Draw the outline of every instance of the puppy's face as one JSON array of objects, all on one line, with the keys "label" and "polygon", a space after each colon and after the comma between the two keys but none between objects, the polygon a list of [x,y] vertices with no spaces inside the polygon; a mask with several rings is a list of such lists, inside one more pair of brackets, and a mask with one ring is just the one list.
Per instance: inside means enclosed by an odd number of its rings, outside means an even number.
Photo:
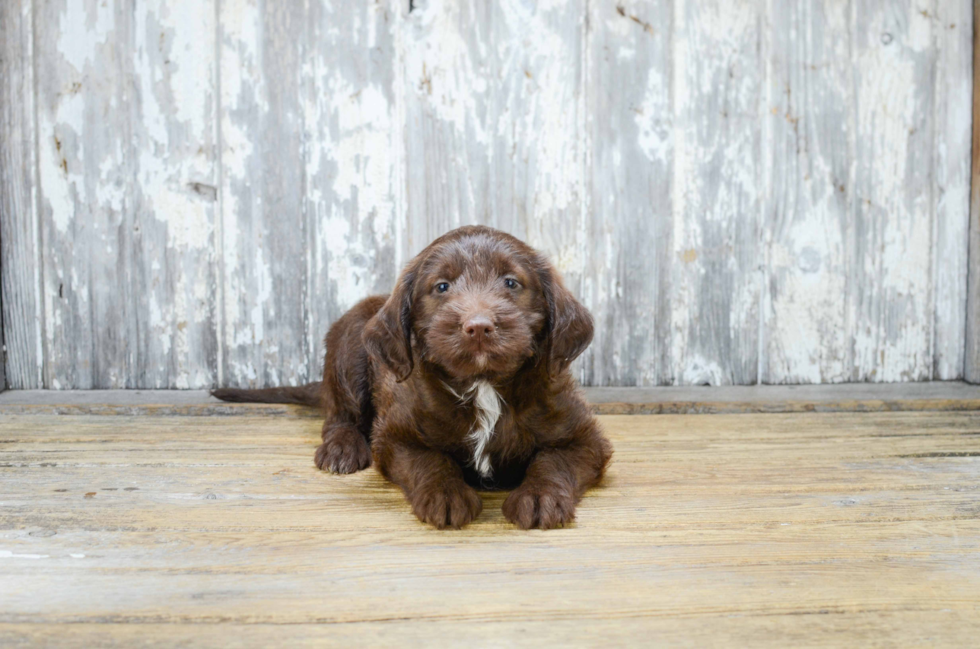
[{"label": "puppy's face", "polygon": [[483,234],[445,243],[432,249],[421,267],[415,286],[414,310],[416,342],[420,357],[438,365],[457,378],[512,375],[535,351],[535,339],[541,331],[547,318],[547,303],[541,284],[528,256],[506,239]]},{"label": "puppy's face", "polygon": [[545,363],[550,374],[563,369],[589,345],[593,331],[591,316],[563,285],[559,276],[544,257],[514,237],[484,226],[462,227],[439,238],[412,260],[402,273],[390,298],[364,329],[363,340],[368,352],[391,368],[402,381],[412,372],[416,357],[437,365],[455,378],[504,378],[517,372],[529,357]]}]

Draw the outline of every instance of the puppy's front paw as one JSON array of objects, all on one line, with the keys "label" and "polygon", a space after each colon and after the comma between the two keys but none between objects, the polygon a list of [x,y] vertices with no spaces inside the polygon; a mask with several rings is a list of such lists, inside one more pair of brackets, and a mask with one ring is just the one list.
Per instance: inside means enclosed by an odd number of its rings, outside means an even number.
[{"label": "puppy's front paw", "polygon": [[476,491],[461,480],[426,485],[418,488],[409,498],[413,511],[420,521],[430,524],[439,529],[447,527],[458,529],[475,519],[482,510],[482,502]]},{"label": "puppy's front paw", "polygon": [[511,522],[523,529],[539,528],[548,529],[566,525],[574,520],[576,501],[569,490],[558,485],[550,484],[529,484],[525,483],[513,491],[506,499],[502,507],[503,515]]},{"label": "puppy's front paw", "polygon": [[336,426],[328,429],[324,436],[324,441],[318,448],[315,454],[315,463],[318,468],[341,474],[348,474],[367,468],[371,462],[371,450],[363,435],[351,426]]}]

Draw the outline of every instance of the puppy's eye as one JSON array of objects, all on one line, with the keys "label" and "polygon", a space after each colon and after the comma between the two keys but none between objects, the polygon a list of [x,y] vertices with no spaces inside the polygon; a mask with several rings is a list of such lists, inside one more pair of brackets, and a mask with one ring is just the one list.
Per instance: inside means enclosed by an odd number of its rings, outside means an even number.
[{"label": "puppy's eye", "polygon": [[437,284],[435,288],[438,293],[445,293],[449,288],[449,283],[447,282],[442,282]]},{"label": "puppy's eye", "polygon": [[510,289],[515,289],[519,287],[519,283],[515,279],[511,278],[506,278],[505,283],[506,287]]}]

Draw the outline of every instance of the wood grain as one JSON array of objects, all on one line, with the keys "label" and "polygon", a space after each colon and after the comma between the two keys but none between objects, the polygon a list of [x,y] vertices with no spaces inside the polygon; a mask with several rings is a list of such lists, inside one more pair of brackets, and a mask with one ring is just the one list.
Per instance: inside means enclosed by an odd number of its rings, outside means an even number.
[{"label": "wood grain", "polygon": [[[130,145],[134,130],[141,128],[133,83],[135,60],[132,45],[136,36],[135,14],[126,10],[122,2],[36,2],[34,66],[45,73],[36,77],[37,114],[38,197],[41,222],[44,331],[44,387],[119,388],[138,386],[137,363],[140,335],[137,307],[135,246],[139,217],[139,189],[134,179],[140,150]],[[114,43],[120,43],[126,56],[117,56]]]},{"label": "wood grain", "polygon": [[[485,222],[496,214],[490,202],[495,198],[491,181],[493,142],[495,134],[492,98],[488,84],[495,83],[494,47],[490,40],[492,3],[472,1],[453,2],[420,0],[406,17],[401,33],[404,44],[404,72],[400,91],[404,99],[405,131],[406,220],[401,252],[406,260],[426,246],[435,237],[459,225]],[[507,228],[512,232],[523,230],[526,222],[520,221]],[[505,214],[513,211],[511,204],[505,204]]]},{"label": "wood grain", "polygon": [[[565,646],[628,645],[653,639],[664,646],[703,646],[710,644],[760,645],[763,637],[773,646],[824,647],[849,642],[874,646],[883,636],[902,639],[894,644],[967,646],[975,639],[976,625],[971,617],[958,611],[883,613],[871,620],[867,614],[825,610],[818,615],[781,614],[727,619],[720,634],[716,626],[706,626],[702,619],[665,616],[633,617],[627,626],[618,620],[550,620],[547,624],[501,621],[488,625],[467,621],[428,621],[425,626],[402,620],[389,620],[384,623],[306,624],[288,626],[255,624],[205,624],[183,625],[161,624],[120,625],[107,622],[73,624],[70,637],[61,626],[48,627],[42,624],[0,624],[0,631],[12,646],[56,645],[65,647],[126,646],[166,647],[174,645],[207,647],[226,643],[231,639],[247,638],[245,645],[268,646],[284,642],[303,647],[309,646],[366,644],[379,647],[458,645],[472,643],[475,635],[491,643],[502,637],[512,647],[537,647],[554,644]],[[943,631],[938,643],[933,631],[942,625]]]},{"label": "wood grain", "polygon": [[400,151],[395,72],[394,29],[398,14],[393,1],[358,5],[324,0],[303,4],[234,2],[221,4],[222,151],[222,319],[222,380],[229,385],[301,384],[319,375],[323,350],[320,342],[330,324],[364,296],[389,290],[396,274],[399,223],[397,205]]},{"label": "wood grain", "polygon": [[931,287],[933,270],[931,243],[934,233],[931,178],[931,165],[918,164],[918,160],[931,160],[936,121],[932,99],[915,91],[934,77],[933,13],[901,2],[874,2],[867,0],[856,4],[854,54],[858,65],[855,76],[856,103],[854,165],[854,190],[858,198],[852,205],[854,263],[850,271],[849,307],[854,325],[852,380],[923,380],[932,377],[932,360],[910,350],[931,348],[933,329]]},{"label": "wood grain", "polygon": [[761,131],[758,127],[764,91],[766,65],[760,47],[760,25],[766,21],[763,3],[736,3],[714,0],[694,3],[674,0],[672,60],[675,146],[671,193],[673,222],[673,265],[671,295],[672,360],[675,384],[714,385],[758,383],[758,354],[760,331],[762,195],[758,184],[762,149]]},{"label": "wood grain", "polygon": [[11,388],[28,389],[42,387],[42,320],[39,290],[40,270],[36,192],[36,117],[34,108],[33,47],[33,2],[13,0],[0,5],[0,115],[0,283],[4,353],[2,374]]},{"label": "wood grain", "polygon": [[[917,10],[881,2],[857,3],[855,12],[840,3],[812,2],[782,4],[774,13],[770,121],[773,145],[768,263],[768,284],[764,381],[775,382],[942,379],[959,377],[965,302],[965,197],[962,193],[967,172],[964,75],[969,66],[969,2],[959,1]],[[933,349],[922,361],[908,350],[925,345]],[[915,162],[931,158],[927,168]]]},{"label": "wood grain", "polygon": [[35,66],[44,73],[37,78],[39,195],[43,247],[44,386],[49,388],[202,387],[214,383],[216,358],[215,302],[212,257],[216,174],[215,121],[214,4],[173,1],[126,3],[115,2],[37,3]]},{"label": "wood grain", "polygon": [[401,264],[400,235],[404,225],[402,161],[403,154],[398,57],[395,47],[401,4],[394,0],[366,3],[350,3],[339,0],[308,3],[304,43],[309,55],[302,68],[304,125],[305,207],[310,243],[307,253],[309,318],[307,327],[309,376],[320,376],[323,351],[321,342],[330,324],[366,295],[390,292]]},{"label": "wood grain", "polygon": [[590,210],[591,216],[587,221],[586,264],[581,297],[596,317],[596,338],[583,359],[585,385],[660,385],[674,383],[676,370],[672,359],[672,276],[675,266],[694,262],[674,252],[671,182],[674,157],[674,89],[671,83],[671,49],[673,6],[667,2],[589,3],[587,46]]},{"label": "wood grain", "polygon": [[159,0],[136,6],[134,35],[134,74],[139,114],[134,122],[135,180],[139,193],[133,237],[135,319],[139,337],[135,352],[136,372],[132,385],[185,390],[213,385],[217,380],[218,346],[216,287],[219,268],[214,259],[218,183],[216,19],[216,0],[194,2],[187,0]]},{"label": "wood grain", "polygon": [[973,383],[980,383],[980,37],[980,3],[974,0],[973,62],[972,159],[969,239],[969,255],[965,363],[965,379]]},{"label": "wood grain", "polygon": [[817,0],[774,4],[770,37],[768,100],[766,115],[767,152],[766,255],[765,323],[763,340],[762,381],[769,383],[811,383],[848,380],[854,366],[851,316],[846,296],[850,292],[849,270],[855,262],[851,255],[854,232],[852,225],[852,165],[855,133],[853,128],[854,68],[850,55],[852,15],[848,5]]},{"label": "wood grain", "polygon": [[562,0],[538,6],[517,2],[494,3],[433,1],[416,3],[404,24],[407,204],[406,256],[415,254],[437,236],[458,225],[482,223],[503,229],[546,251],[575,288],[579,284],[582,266],[583,155],[580,133],[583,118],[583,35],[585,4],[580,0]]},{"label": "wood grain", "polygon": [[304,210],[306,177],[302,69],[305,62],[305,33],[308,26],[302,3],[272,3],[232,0],[221,3],[220,44],[222,175],[221,195],[222,315],[222,383],[245,387],[304,383],[311,378],[309,358],[314,354],[307,332],[310,305],[306,293],[310,282],[307,258],[310,234]]},{"label": "wood grain", "polygon": [[36,644],[187,644],[352,641],[405,646],[474,642],[525,645],[557,638],[575,646],[606,642],[633,644],[656,637],[665,643],[701,646],[732,642],[806,645],[907,644],[917,639],[939,646],[963,645],[980,629],[980,520],[977,509],[980,414],[975,412],[848,414],[602,417],[617,452],[606,481],[583,499],[575,526],[548,532],[521,532],[507,524],[499,510],[505,493],[484,493],[484,513],[462,532],[437,532],[412,518],[400,493],[371,470],[348,477],[318,473],[311,461],[320,428],[316,421],[267,418],[0,416],[0,494],[0,638],[5,646]]},{"label": "wood grain", "polygon": [[953,2],[934,2],[931,27],[936,54],[934,91],[932,97],[936,122],[932,147],[934,183],[932,191],[934,232],[933,237],[933,323],[932,379],[944,380],[963,377],[966,344],[965,331],[969,318],[967,314],[970,222],[971,132],[967,117],[972,98],[971,84],[964,82],[973,75],[973,32],[971,25],[975,3],[970,0],[958,0]]}]

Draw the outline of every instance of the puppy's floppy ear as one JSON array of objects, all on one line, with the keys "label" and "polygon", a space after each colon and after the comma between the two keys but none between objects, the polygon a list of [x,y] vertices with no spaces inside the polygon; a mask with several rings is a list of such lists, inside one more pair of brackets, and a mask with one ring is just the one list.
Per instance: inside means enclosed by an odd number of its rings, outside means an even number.
[{"label": "puppy's floppy ear", "polygon": [[411,374],[414,367],[412,344],[413,319],[412,310],[412,296],[418,264],[413,264],[402,272],[391,295],[379,311],[368,321],[362,334],[362,341],[369,354],[383,362],[397,375],[399,383],[404,380]]},{"label": "puppy's floppy ear", "polygon": [[554,268],[544,257],[539,255],[537,261],[538,273],[547,306],[546,323],[544,328],[541,349],[543,358],[548,364],[549,373],[555,374],[565,368],[587,348],[592,341],[594,330],[592,317],[589,312],[564,285],[562,279]]}]

